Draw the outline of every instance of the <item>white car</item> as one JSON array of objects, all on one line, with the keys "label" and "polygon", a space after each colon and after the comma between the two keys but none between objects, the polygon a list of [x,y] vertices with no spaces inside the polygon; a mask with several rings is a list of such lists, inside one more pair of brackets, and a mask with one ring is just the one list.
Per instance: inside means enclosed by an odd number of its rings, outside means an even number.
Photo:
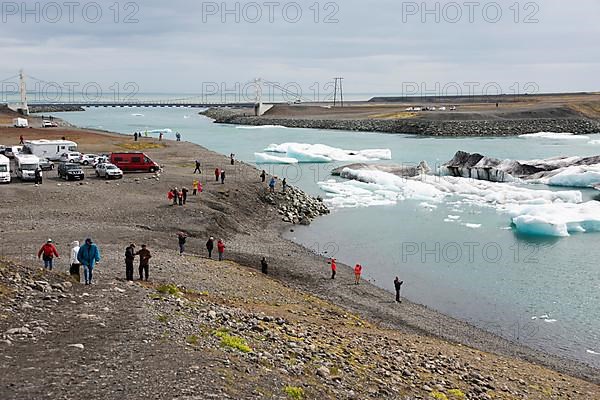
[{"label": "white car", "polygon": [[5,148],[5,156],[9,158],[13,158],[17,155],[23,150],[23,146],[10,146]]},{"label": "white car", "polygon": [[123,171],[113,164],[107,163],[99,164],[96,168],[96,177],[102,177],[106,179],[119,179],[123,178]]},{"label": "white car", "polygon": [[79,159],[79,163],[86,166],[92,164],[98,156],[99,155],[93,154],[82,154]]},{"label": "white car", "polygon": [[63,162],[72,163],[78,163],[81,156],[81,153],[77,152],[66,152],[68,153],[63,153],[60,157],[59,161]]},{"label": "white car", "polygon": [[49,128],[58,127],[58,124],[52,121],[47,120],[43,120],[42,123],[42,128]]}]

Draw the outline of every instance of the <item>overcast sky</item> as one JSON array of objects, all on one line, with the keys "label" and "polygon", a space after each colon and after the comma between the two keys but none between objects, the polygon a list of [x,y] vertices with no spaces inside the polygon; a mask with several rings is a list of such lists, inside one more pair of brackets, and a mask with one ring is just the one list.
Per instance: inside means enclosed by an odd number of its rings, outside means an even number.
[{"label": "overcast sky", "polygon": [[[476,2],[427,2],[428,13],[420,2],[404,2],[397,0],[366,0],[276,2],[227,2],[228,14],[219,2],[204,2],[152,0],[118,3],[118,16],[112,1],[83,2],[70,6],[61,2],[28,2],[28,10],[24,10],[21,2],[2,2],[2,19],[0,23],[0,80],[16,74],[20,67],[34,77],[57,82],[97,82],[105,88],[114,83],[136,82],[141,92],[202,92],[204,82],[246,83],[256,77],[284,83],[298,82],[306,93],[313,82],[318,82],[322,89],[335,76],[344,76],[344,91],[356,93],[384,93],[414,91],[415,82],[431,92],[457,85],[464,91],[482,92],[483,86],[508,93],[523,89],[530,81],[542,92],[600,90],[600,0],[569,2],[563,0]],[[103,16],[97,17],[98,3]]]}]

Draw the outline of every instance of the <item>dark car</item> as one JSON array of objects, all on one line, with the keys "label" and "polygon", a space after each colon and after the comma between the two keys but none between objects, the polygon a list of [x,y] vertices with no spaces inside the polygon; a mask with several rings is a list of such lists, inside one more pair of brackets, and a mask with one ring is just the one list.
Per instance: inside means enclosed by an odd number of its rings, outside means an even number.
[{"label": "dark car", "polygon": [[83,170],[79,164],[73,163],[61,163],[58,168],[58,174],[59,178],[62,178],[66,180],[82,180],[85,178]]},{"label": "dark car", "polygon": [[40,158],[39,165],[43,172],[44,171],[49,171],[54,169],[54,163],[51,161],[47,159],[41,159]]}]

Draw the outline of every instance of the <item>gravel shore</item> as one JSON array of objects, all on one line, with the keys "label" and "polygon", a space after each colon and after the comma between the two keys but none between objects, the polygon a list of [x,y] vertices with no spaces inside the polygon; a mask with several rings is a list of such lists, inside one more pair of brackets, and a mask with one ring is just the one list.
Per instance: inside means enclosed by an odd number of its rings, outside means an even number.
[{"label": "gravel shore", "polygon": [[[327,260],[280,236],[294,226],[283,221],[282,206],[289,210],[290,202],[282,193],[270,198],[254,167],[241,163],[231,166],[227,157],[189,143],[161,142],[145,139],[137,145],[165,168],[161,174],[128,174],[123,180],[106,182],[91,176],[81,183],[67,183],[48,173],[42,187],[18,182],[0,188],[1,257],[6,260],[0,268],[0,344],[3,359],[0,387],[7,399],[84,398],[112,399],[123,398],[333,398],[423,398],[515,399],[560,398],[588,399],[600,396],[599,371],[581,364],[538,353],[411,302],[394,303],[391,294],[370,284],[353,286],[350,267],[340,266],[337,280],[330,281]],[[52,287],[64,281],[70,242],[91,236],[99,245],[104,257],[97,270],[97,286]],[[147,244],[154,255],[151,264],[151,283],[124,283],[123,252],[129,243]],[[96,152],[132,148],[132,138],[74,129],[59,129],[52,134],[77,140],[84,151]],[[202,161],[204,192],[181,207],[170,205],[165,195],[170,188],[192,185],[195,158]],[[48,237],[53,237],[61,254],[56,273],[46,273],[31,266],[40,265],[33,255]],[[226,261],[221,263],[207,259],[204,245],[209,235],[226,240]],[[186,256],[180,257],[176,252],[178,231],[189,234]],[[22,131],[0,127],[1,136],[11,144]],[[225,185],[215,182],[212,170],[225,167],[228,175]],[[269,259],[270,274],[267,278],[258,272],[263,255]],[[28,129],[28,138],[47,137],[46,130]],[[292,210],[292,220],[306,210]],[[311,209],[315,218],[319,213],[316,204]]]}]

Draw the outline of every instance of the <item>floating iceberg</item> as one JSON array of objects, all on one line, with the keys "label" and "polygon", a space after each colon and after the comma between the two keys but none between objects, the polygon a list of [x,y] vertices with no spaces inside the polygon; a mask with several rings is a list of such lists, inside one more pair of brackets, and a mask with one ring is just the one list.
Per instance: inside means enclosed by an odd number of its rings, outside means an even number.
[{"label": "floating iceberg", "polygon": [[586,232],[600,232],[600,203],[595,201],[591,201],[581,204],[563,203],[559,203],[531,206],[515,206],[509,207],[509,212],[513,216],[512,221],[517,231],[525,234],[546,236],[563,237],[569,236],[573,233]]},{"label": "floating iceberg", "polygon": [[600,184],[600,164],[595,165],[585,166],[575,166],[563,168],[557,173],[555,175],[533,181],[536,182],[546,184],[552,186],[575,187],[593,187]]},{"label": "floating iceberg", "polygon": [[368,161],[389,160],[393,157],[390,149],[369,149],[356,151],[337,148],[321,144],[287,143],[281,144],[272,144],[265,148],[263,152],[285,154],[289,158],[295,158],[298,162],[305,163],[327,163],[335,161],[366,162]]},{"label": "floating iceberg", "polygon": [[298,160],[293,158],[283,157],[276,156],[264,153],[255,153],[255,160],[257,164],[297,164]]},{"label": "floating iceberg", "polygon": [[144,114],[137,113],[133,113],[132,115],[131,113],[131,116],[138,117],[144,117]]},{"label": "floating iceberg", "polygon": [[545,132],[540,132],[538,133],[519,135],[519,137],[524,138],[537,138],[548,139],[569,140],[590,140],[589,136],[577,135],[573,133],[567,133]]}]

